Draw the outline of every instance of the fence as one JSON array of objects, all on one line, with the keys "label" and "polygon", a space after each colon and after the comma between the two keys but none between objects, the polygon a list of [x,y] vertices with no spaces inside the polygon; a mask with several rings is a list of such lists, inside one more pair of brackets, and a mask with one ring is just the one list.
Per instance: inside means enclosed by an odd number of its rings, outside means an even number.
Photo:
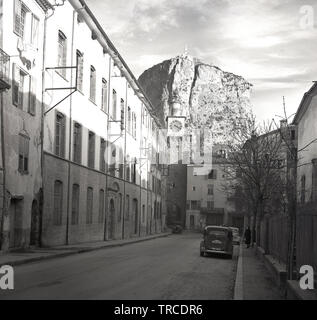
[{"label": "fence", "polygon": [[[301,266],[306,265],[312,266],[314,270],[317,270],[317,204],[313,205],[307,205],[298,209],[296,220],[296,268],[298,273]],[[289,217],[280,215],[279,216],[267,217],[262,220],[260,226],[260,246],[264,249],[266,253],[271,255],[281,263],[287,264],[289,240]]]},{"label": "fence", "polygon": [[270,254],[277,260],[281,263],[287,264],[288,249],[289,237],[289,224],[288,217],[284,215],[278,215],[280,216],[267,217],[262,220],[260,227],[260,246],[265,250],[266,254]]},{"label": "fence", "polygon": [[317,206],[315,202],[315,206],[306,206],[298,209],[299,213],[297,216],[296,227],[296,267],[298,272],[302,265],[309,265],[313,267],[316,273],[317,267]]}]

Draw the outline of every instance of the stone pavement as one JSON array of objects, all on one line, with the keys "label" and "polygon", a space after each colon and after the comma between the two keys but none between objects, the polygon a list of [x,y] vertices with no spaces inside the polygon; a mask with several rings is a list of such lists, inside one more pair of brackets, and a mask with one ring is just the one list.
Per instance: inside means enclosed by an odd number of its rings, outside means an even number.
[{"label": "stone pavement", "polygon": [[256,256],[256,252],[255,248],[247,248],[244,244],[240,246],[240,251],[238,263],[236,281],[235,285],[234,300],[284,300],[284,297],[280,293],[278,288],[275,284],[269,272],[266,268],[263,262]]},{"label": "stone pavement", "polygon": [[96,242],[84,243],[68,245],[46,248],[32,248],[17,250],[9,252],[3,253],[0,252],[0,266],[7,265],[14,266],[32,262],[39,261],[45,259],[51,259],[86,252],[119,246],[150,240],[170,235],[170,233],[161,233],[158,234],[142,237],[119,240],[100,241]]}]

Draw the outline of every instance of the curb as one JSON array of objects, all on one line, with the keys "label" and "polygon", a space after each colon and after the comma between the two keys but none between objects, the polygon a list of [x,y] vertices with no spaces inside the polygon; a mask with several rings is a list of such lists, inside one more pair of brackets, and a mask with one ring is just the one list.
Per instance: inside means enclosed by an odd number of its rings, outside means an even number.
[{"label": "curb", "polygon": [[[11,261],[13,262],[8,261],[0,264],[4,265],[17,266],[30,263],[53,259],[58,258],[60,258],[73,255],[78,254],[105,249],[117,247],[121,247],[126,245],[138,243],[153,240],[159,238],[167,237],[171,235],[170,233],[166,233],[148,238],[141,238],[133,239],[133,240],[122,243],[107,244],[96,247],[86,248],[71,249],[69,252],[58,253],[46,256],[32,257],[17,261]],[[67,248],[64,249],[67,250]]]},{"label": "curb", "polygon": [[233,300],[241,300],[245,299],[243,297],[243,244],[240,244],[239,251],[238,263],[236,275],[234,291],[234,295]]}]

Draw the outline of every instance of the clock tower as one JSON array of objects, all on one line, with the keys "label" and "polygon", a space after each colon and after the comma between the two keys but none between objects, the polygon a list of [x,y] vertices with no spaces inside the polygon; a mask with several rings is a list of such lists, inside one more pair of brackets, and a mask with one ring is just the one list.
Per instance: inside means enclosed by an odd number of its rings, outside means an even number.
[{"label": "clock tower", "polygon": [[179,224],[185,227],[186,219],[186,206],[187,184],[187,166],[183,161],[183,152],[182,148],[184,139],[186,134],[185,125],[186,121],[186,117],[183,113],[183,109],[179,101],[174,101],[170,108],[170,115],[167,116],[167,133],[170,159],[169,164],[169,170],[167,194],[167,207],[168,211],[167,218],[167,224],[174,225]]}]

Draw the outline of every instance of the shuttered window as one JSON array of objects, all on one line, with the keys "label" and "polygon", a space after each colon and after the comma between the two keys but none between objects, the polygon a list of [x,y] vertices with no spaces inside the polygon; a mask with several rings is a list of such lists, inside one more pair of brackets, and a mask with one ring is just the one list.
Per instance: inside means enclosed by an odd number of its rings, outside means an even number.
[{"label": "shuttered window", "polygon": [[18,168],[19,172],[23,174],[27,174],[28,173],[29,161],[29,141],[30,141],[29,137],[23,134],[19,134],[19,157]]},{"label": "shuttered window", "polygon": [[54,184],[54,194],[53,221],[54,225],[61,225],[62,223],[62,213],[63,193],[63,184],[62,182],[57,180]]},{"label": "shuttered window", "polygon": [[26,12],[27,14],[28,10],[21,0],[14,0],[14,32],[19,36],[23,38],[24,34],[25,24],[26,16]]},{"label": "shuttered window", "polygon": [[116,119],[117,115],[116,116],[117,112],[117,94],[115,90],[113,90],[112,95],[112,115],[113,119]]},{"label": "shuttered window", "polygon": [[[27,83],[26,79],[28,76],[27,74],[14,63],[13,65],[12,72],[12,101],[13,105],[21,109],[23,109],[24,99],[25,91],[24,93],[25,83]],[[29,92],[29,87],[28,90]]]},{"label": "shuttered window", "polygon": [[214,185],[208,185],[208,195],[213,195],[214,193]]},{"label": "shuttered window", "polygon": [[130,134],[131,132],[131,109],[132,108],[128,107],[128,112],[127,119],[128,117],[127,122],[128,120],[127,126],[127,130]]},{"label": "shuttered window", "polygon": [[88,138],[88,167],[93,168],[95,167],[95,134],[91,131],[89,131]]},{"label": "shuttered window", "polygon": [[[66,67],[67,61],[67,39],[63,32],[59,30],[58,35],[58,59],[57,63],[58,67]],[[58,72],[64,77],[66,77],[66,69],[64,68],[60,68],[62,69],[58,69]]]},{"label": "shuttered window", "polygon": [[72,209],[71,224],[73,225],[77,225],[79,221],[79,206],[80,192],[80,188],[78,184],[74,184],[72,188]]},{"label": "shuttered window", "polygon": [[93,218],[93,188],[89,187],[87,190],[87,208],[86,213],[87,211],[86,222],[88,224],[92,224]]},{"label": "shuttered window", "polygon": [[121,193],[119,193],[118,196],[118,211],[119,209],[118,213],[117,220],[119,222],[121,222],[122,216],[122,201],[123,197]]},{"label": "shuttered window", "polygon": [[36,92],[37,82],[35,77],[32,76],[28,79],[30,79],[30,83],[29,100],[29,108],[28,112],[32,115],[35,116],[36,114],[36,109],[37,101]]},{"label": "shuttered window", "polygon": [[134,138],[136,138],[136,115],[133,111],[132,114],[132,126],[131,131],[132,131],[131,133]]},{"label": "shuttered window", "polygon": [[103,77],[102,82],[102,111],[103,109],[106,113],[107,111],[107,107],[108,91],[108,86],[107,82]]},{"label": "shuttered window", "polygon": [[39,20],[36,16],[32,15],[32,24],[31,29],[32,27],[31,34],[31,44],[36,48],[38,48],[39,42],[38,44],[39,36]]},{"label": "shuttered window", "polygon": [[142,223],[145,223],[145,205],[142,205]]},{"label": "shuttered window", "polygon": [[82,92],[83,90],[83,67],[84,61],[83,54],[78,50],[76,51],[77,67],[77,89]]},{"label": "shuttered window", "polygon": [[125,130],[124,129],[124,113],[125,103],[123,99],[121,99],[120,106],[120,110],[121,108],[120,113],[121,111],[120,115],[121,127],[121,131]]},{"label": "shuttered window", "polygon": [[66,119],[64,115],[59,112],[56,112],[55,129],[55,154],[60,157],[65,157],[65,146],[66,132],[65,134],[66,126]]},{"label": "shuttered window", "polygon": [[129,220],[130,212],[130,196],[128,195],[126,195],[125,211],[125,219],[128,220]]},{"label": "shuttered window", "polygon": [[100,147],[100,171],[105,172],[106,170],[106,142],[105,140],[101,138]]},{"label": "shuttered window", "polygon": [[81,164],[81,159],[82,151],[81,153],[82,147],[82,127],[79,123],[75,122],[74,124],[73,135],[73,161],[79,164]]},{"label": "shuttered window", "polygon": [[96,70],[92,65],[90,68],[90,100],[94,102],[95,102],[96,98]]}]

